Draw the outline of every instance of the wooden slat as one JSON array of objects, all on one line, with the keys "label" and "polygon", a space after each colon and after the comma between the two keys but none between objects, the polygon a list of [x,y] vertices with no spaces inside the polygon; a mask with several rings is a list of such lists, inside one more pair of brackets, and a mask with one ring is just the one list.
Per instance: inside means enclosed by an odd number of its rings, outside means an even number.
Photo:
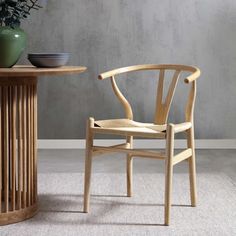
[{"label": "wooden slat", "polygon": [[34,113],[34,120],[33,118],[34,124],[33,126],[34,130],[34,141],[33,139],[34,147],[34,189],[35,193],[34,194],[35,202],[37,202],[37,84],[35,84],[34,87],[33,99],[34,101],[34,110],[33,115]]},{"label": "wooden slat", "polygon": [[[103,150],[101,151],[102,150],[94,151],[93,150],[93,155],[94,157],[97,156],[101,155],[105,153],[108,153],[106,154],[110,153],[115,152],[111,149],[111,151],[108,151],[108,150],[104,152]],[[116,147],[119,148],[117,147],[122,148],[130,148],[130,144],[126,143],[122,144],[121,144],[110,146],[109,147],[109,148],[114,148]]]},{"label": "wooden slat", "polygon": [[27,142],[26,138],[27,136],[26,119],[26,101],[27,97],[26,90],[26,86],[23,86],[22,91],[22,127],[23,147],[23,207],[26,207],[27,203],[27,195],[26,197],[27,189],[27,144],[26,146]]},{"label": "wooden slat", "polygon": [[8,133],[9,131],[8,140],[8,155],[9,177],[9,211],[11,211],[12,203],[11,204],[12,196],[12,162],[12,133],[11,129],[12,125],[12,108],[11,110],[12,104],[11,87],[9,86],[7,86],[8,90]]},{"label": "wooden slat", "polygon": [[27,141],[27,206],[30,206],[31,202],[31,160],[30,156],[31,152],[30,139],[30,87],[27,87],[27,104],[26,102],[27,108]]},{"label": "wooden slat", "polygon": [[154,123],[157,124],[161,124],[163,119],[164,109],[164,107],[162,103],[163,94],[164,86],[164,81],[165,71],[166,70],[162,69],[159,72],[159,76],[157,89],[156,104],[155,118]]},{"label": "wooden slat", "polygon": [[11,89],[11,126],[10,124],[11,130],[11,150],[12,160],[11,169],[12,167],[11,174],[12,187],[11,192],[12,209],[13,211],[15,210],[16,194],[16,97],[15,86],[12,86]]},{"label": "wooden slat", "polygon": [[173,157],[173,161],[172,164],[175,165],[184,160],[188,158],[192,155],[192,149],[190,148],[187,149],[181,152]]},{"label": "wooden slat", "polygon": [[163,153],[159,152],[144,151],[139,149],[127,149],[121,148],[109,147],[93,146],[93,152],[100,151],[105,153],[108,152],[121,152],[131,154],[133,156],[139,157],[143,157],[159,159],[165,159],[165,155]]},{"label": "wooden slat", "polygon": [[4,196],[5,210],[6,214],[9,210],[9,177],[8,179],[9,171],[9,149],[8,151],[9,145],[9,131],[8,112],[9,114],[8,107],[9,98],[8,93],[8,87],[4,87],[3,90],[4,91],[3,94],[4,112],[3,110],[4,116],[4,121],[3,125],[4,129]]},{"label": "wooden slat", "polygon": [[164,80],[165,71],[160,69],[159,77],[157,92],[156,108],[155,117],[155,124],[161,125],[167,123],[168,116],[175,91],[180,74],[181,70],[176,70],[174,74],[170,85],[164,102],[163,103],[163,98]]},{"label": "wooden slat", "polygon": [[2,167],[3,161],[2,163],[3,155],[3,150],[2,143],[3,137],[2,139],[3,133],[2,122],[3,106],[2,89],[2,87],[0,87],[0,214],[2,211],[2,175],[3,165]]},{"label": "wooden slat", "polygon": [[23,149],[22,144],[22,88],[21,86],[17,86],[17,98],[18,96],[17,103],[18,121],[17,120],[18,128],[18,184],[17,201],[18,209],[21,209],[22,194],[22,183],[23,178],[22,167],[23,167],[22,160],[22,154]]},{"label": "wooden slat", "polygon": [[33,98],[33,85],[31,85],[30,88],[30,161],[31,171],[30,175],[31,183],[31,204],[33,204],[34,194],[34,190],[33,192],[34,186],[34,142],[34,138],[33,134],[34,130],[33,123],[34,125],[33,118],[34,120],[33,113],[34,112],[33,107],[34,103]]},{"label": "wooden slat", "polygon": [[173,77],[170,85],[169,88],[165,101],[166,109],[167,110],[169,111],[171,103],[173,99],[174,94],[177,84],[181,71],[182,70],[176,70]]}]

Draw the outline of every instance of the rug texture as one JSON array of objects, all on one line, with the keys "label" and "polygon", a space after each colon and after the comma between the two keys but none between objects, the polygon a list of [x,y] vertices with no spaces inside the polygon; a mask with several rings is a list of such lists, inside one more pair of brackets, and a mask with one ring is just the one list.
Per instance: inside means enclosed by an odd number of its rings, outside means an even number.
[{"label": "rug texture", "polygon": [[131,198],[126,197],[126,176],[123,174],[93,174],[91,189],[91,210],[89,214],[82,213],[83,197],[83,174],[57,173],[59,174],[39,174],[39,193],[40,211],[35,217],[23,222],[11,225],[0,227],[0,236],[10,235],[19,236],[53,235],[57,236],[76,235],[84,235],[99,236],[114,235],[118,236],[125,235],[166,235],[179,235],[184,236],[197,235],[201,236],[205,235],[212,236],[236,235],[236,188],[232,180],[223,174],[198,174],[198,206],[194,208],[190,206],[189,187],[188,174],[174,174],[173,191],[173,205],[171,215],[171,225],[167,227],[163,225],[164,219],[164,174],[134,174],[134,196]]}]

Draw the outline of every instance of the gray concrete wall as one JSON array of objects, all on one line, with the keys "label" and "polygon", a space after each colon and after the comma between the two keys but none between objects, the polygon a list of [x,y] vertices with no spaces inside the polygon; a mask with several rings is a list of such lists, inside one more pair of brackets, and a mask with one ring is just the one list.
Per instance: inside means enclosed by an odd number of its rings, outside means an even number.
[{"label": "gray concrete wall", "polygon": [[[196,104],[196,138],[236,138],[236,102],[236,0],[230,0],[118,0],[48,0],[47,7],[37,12],[33,12],[29,21],[25,21],[22,26],[28,34],[28,47],[20,63],[28,61],[24,58],[27,52],[59,52],[63,51],[72,53],[69,64],[88,66],[88,72],[77,76],[49,77],[41,78],[39,82],[39,139],[69,139],[84,138],[86,117],[93,116],[98,119],[113,117],[123,117],[122,109],[112,94],[109,81],[98,81],[97,76],[100,72],[127,65],[147,63],[176,63],[197,65],[203,72],[198,84],[198,96]],[[153,117],[156,75],[150,73],[149,78],[137,80],[136,75],[131,76],[130,80],[120,79],[119,83],[122,89],[134,105],[135,116],[136,120],[151,121]],[[180,111],[176,103],[172,106],[171,119],[175,121],[181,120]],[[181,87],[176,99],[182,103],[185,89]]]}]

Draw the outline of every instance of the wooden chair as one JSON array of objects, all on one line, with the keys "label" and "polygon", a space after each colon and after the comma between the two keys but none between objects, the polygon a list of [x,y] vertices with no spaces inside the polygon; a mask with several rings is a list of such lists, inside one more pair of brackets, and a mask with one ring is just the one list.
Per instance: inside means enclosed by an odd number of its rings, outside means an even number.
[{"label": "wooden chair", "polygon": [[[139,157],[160,159],[165,160],[165,225],[169,225],[170,221],[171,196],[172,186],[173,166],[187,159],[189,166],[190,190],[191,200],[191,206],[196,206],[197,195],[196,190],[195,148],[194,145],[194,126],[193,117],[196,92],[196,80],[200,75],[200,70],[195,67],[183,65],[138,65],[117,69],[103,73],[99,75],[100,81],[109,77],[115,94],[125,109],[126,118],[122,119],[100,120],[96,121],[90,117],[87,123],[86,142],[85,178],[84,189],[84,212],[89,212],[90,191],[90,187],[92,160],[93,156],[111,152],[121,152],[127,154],[127,194],[130,198],[132,194],[132,167],[133,157]],[[115,76],[124,73],[146,70],[155,70],[159,71],[159,77],[157,91],[155,118],[154,123],[141,123],[133,120],[133,114],[131,106],[119,89],[115,80]],[[178,81],[182,72],[188,72],[188,76],[183,80],[186,84],[190,85],[188,90],[189,92],[188,99],[185,111],[185,122],[177,124],[167,123],[170,108]],[[164,139],[166,140],[166,148],[164,153],[137,149],[133,149],[133,137],[138,137]],[[126,143],[109,147],[93,146],[94,134],[112,134],[126,137]],[[187,139],[187,149],[174,156],[174,143],[175,133],[185,132]],[[164,79],[166,71],[174,71],[173,76],[164,104],[162,99],[163,95]]]}]

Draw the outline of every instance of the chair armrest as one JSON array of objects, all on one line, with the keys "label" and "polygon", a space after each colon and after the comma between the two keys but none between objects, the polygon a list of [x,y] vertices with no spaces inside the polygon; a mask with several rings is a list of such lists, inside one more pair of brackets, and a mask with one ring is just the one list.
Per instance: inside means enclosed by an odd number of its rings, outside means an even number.
[{"label": "chair armrest", "polygon": [[184,81],[186,82],[184,83],[190,83],[194,81],[199,77],[201,73],[199,69],[197,67],[193,67],[195,68],[195,72],[190,75],[187,77],[186,77]]},{"label": "chair armrest", "polygon": [[179,133],[187,130],[191,128],[192,127],[192,123],[190,122],[186,122],[182,123],[176,124],[172,124],[174,127],[174,131],[175,133]]}]

